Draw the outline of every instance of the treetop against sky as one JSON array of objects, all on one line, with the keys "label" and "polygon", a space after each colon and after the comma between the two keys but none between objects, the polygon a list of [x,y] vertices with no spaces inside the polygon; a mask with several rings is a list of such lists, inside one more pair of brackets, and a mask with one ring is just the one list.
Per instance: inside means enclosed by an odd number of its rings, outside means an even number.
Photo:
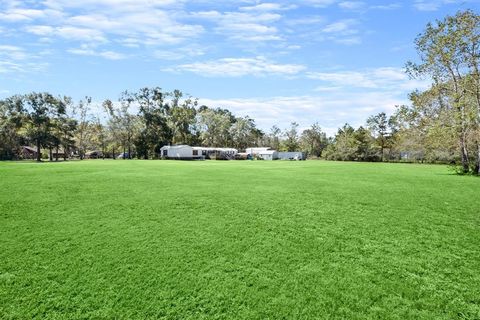
[{"label": "treetop against sky", "polygon": [[260,127],[267,129],[275,124],[285,127],[293,120],[305,127],[317,120],[331,134],[345,122],[361,125],[368,115],[383,111],[391,112],[396,104],[407,103],[407,94],[416,88],[425,89],[428,81],[410,80],[403,70],[406,61],[417,59],[413,41],[427,23],[464,9],[480,10],[480,0],[343,1],[327,0],[273,1],[235,0],[231,1],[139,0],[87,0],[83,1],[51,0],[26,1],[0,0],[0,98],[30,91],[45,91],[69,95],[76,100],[90,94],[95,101],[117,97],[122,90],[136,90],[141,87],[158,85],[167,90],[180,89],[200,99],[200,104],[228,108],[240,116],[247,115],[255,118]]}]

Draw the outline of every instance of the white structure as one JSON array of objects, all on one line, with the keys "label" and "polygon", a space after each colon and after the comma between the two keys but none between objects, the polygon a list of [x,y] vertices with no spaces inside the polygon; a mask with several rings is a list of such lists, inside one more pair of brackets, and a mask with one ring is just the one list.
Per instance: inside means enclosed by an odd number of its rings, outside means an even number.
[{"label": "white structure", "polygon": [[229,160],[233,160],[238,153],[238,150],[233,148],[228,148],[206,147],[195,147],[193,148],[198,148],[207,159],[214,159]]},{"label": "white structure", "polygon": [[264,160],[276,160],[278,157],[278,152],[275,150],[264,150],[266,151],[261,151],[257,153],[257,157],[258,157]]},{"label": "white structure", "polygon": [[258,147],[254,148],[246,148],[246,154],[266,160],[305,160],[305,156],[303,152],[279,152],[270,148],[266,147]]},{"label": "white structure", "polygon": [[197,159],[204,159],[201,152],[202,151],[187,145],[176,145],[172,146],[164,146],[160,149],[161,153],[161,157],[167,159],[192,160]]},{"label": "white structure", "polygon": [[277,157],[277,159],[282,160],[305,160],[305,156],[303,152],[278,152]]},{"label": "white structure", "polygon": [[254,147],[252,148],[248,148],[246,149],[246,153],[251,155],[254,156],[259,155],[260,152],[264,152],[270,150],[270,147]]},{"label": "white structure", "polygon": [[167,159],[187,160],[220,159],[227,160],[231,159],[235,159],[235,155],[238,153],[238,149],[228,148],[221,148],[199,147],[193,147],[186,145],[175,145],[173,146],[164,146],[160,149],[161,151],[161,157]]}]

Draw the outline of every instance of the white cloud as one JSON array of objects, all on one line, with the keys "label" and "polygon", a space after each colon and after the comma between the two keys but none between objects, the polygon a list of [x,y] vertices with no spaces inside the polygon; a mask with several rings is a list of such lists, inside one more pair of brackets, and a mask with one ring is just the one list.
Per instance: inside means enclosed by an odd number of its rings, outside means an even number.
[{"label": "white cloud", "polygon": [[204,76],[235,77],[239,77],[249,75],[257,76],[276,75],[295,75],[304,70],[306,66],[295,64],[281,64],[270,61],[262,57],[257,57],[255,58],[227,58],[202,62],[198,62],[180,65],[168,71],[186,71],[195,73]]},{"label": "white cloud", "polygon": [[156,8],[162,8],[177,7],[182,5],[184,1],[180,0],[84,0],[80,1],[62,0],[44,0],[43,2],[47,7],[55,9],[63,9],[68,8],[81,9],[87,7],[91,7],[99,9],[104,9],[127,12]]},{"label": "white cloud", "polygon": [[316,7],[321,7],[319,8],[327,7],[337,2],[337,0],[301,0],[302,3]]},{"label": "white cloud", "polygon": [[259,127],[266,131],[274,125],[278,125],[282,128],[287,128],[291,122],[295,121],[305,128],[317,121],[329,135],[334,135],[339,127],[347,122],[354,126],[364,125],[368,116],[382,111],[392,113],[396,105],[407,103],[406,98],[398,95],[386,92],[365,92],[333,91],[331,92],[322,92],[322,96],[297,96],[287,97],[283,96],[245,99],[214,99],[200,98],[198,103],[216,107],[226,107],[237,115],[242,116],[248,115],[254,118]]},{"label": "white cloud", "polygon": [[415,8],[420,11],[435,11],[441,8],[442,6],[450,4],[459,4],[459,5],[470,2],[478,1],[479,0],[474,0],[470,1],[466,0],[415,0],[414,5]]},{"label": "white cloud", "polygon": [[333,33],[341,35],[349,35],[358,33],[358,30],[354,29],[353,26],[357,24],[357,21],[353,19],[347,19],[343,20],[337,21],[336,22],[329,24],[321,30],[325,33]]},{"label": "white cloud", "polygon": [[120,60],[128,58],[124,54],[108,50],[98,51],[92,50],[94,49],[84,48],[78,48],[76,49],[68,49],[67,51],[70,53],[78,55],[91,56],[101,57],[110,60]]},{"label": "white cloud", "polygon": [[325,40],[334,42],[346,45],[351,45],[360,44],[362,41],[360,34],[360,31],[355,27],[359,24],[357,20],[353,19],[344,19],[337,21],[333,22],[323,27],[317,37],[320,40],[326,41]]},{"label": "white cloud", "polygon": [[365,8],[366,5],[367,4],[361,1],[343,1],[345,2],[341,2],[338,4],[340,8],[348,10],[357,10]]},{"label": "white cloud", "polygon": [[184,41],[194,39],[204,31],[201,25],[190,24],[181,22],[180,10],[184,1],[156,0],[93,0],[78,1],[56,0],[44,0],[34,7],[37,9],[28,9],[28,3],[18,4],[5,10],[0,16],[0,21],[3,15],[9,15],[10,20],[14,19],[28,23],[23,29],[38,36],[101,44],[114,41],[119,42],[125,39],[135,39],[138,45],[161,46],[167,44],[178,44]]},{"label": "white cloud", "polygon": [[416,88],[423,89],[427,88],[429,83],[426,81],[410,80],[402,68],[384,67],[383,68],[379,68],[362,71],[350,71],[328,72],[311,72],[307,74],[310,79],[319,80],[328,84],[328,86],[344,87],[369,89],[410,91],[416,89]]},{"label": "white cloud", "polygon": [[23,48],[17,46],[9,45],[0,45],[0,74],[13,74],[31,72],[35,72],[44,70],[49,65],[37,60],[39,60],[39,56],[32,54],[28,52]]},{"label": "white cloud", "polygon": [[371,9],[386,10],[392,10],[397,9],[402,7],[402,4],[400,3],[389,3],[391,4],[375,5],[374,5],[370,7]]},{"label": "white cloud", "polygon": [[249,6],[243,7],[240,8],[241,11],[278,11],[289,10],[297,8],[297,6],[295,5],[290,5],[286,6],[279,3],[261,3],[253,6]]},{"label": "white cloud", "polygon": [[46,14],[43,10],[32,9],[12,8],[12,9],[2,12],[0,12],[0,21],[15,22],[25,21],[29,21],[37,18],[42,17]]},{"label": "white cloud", "polygon": [[282,18],[281,14],[261,11],[241,12],[226,12],[222,13],[217,11],[204,11],[190,14],[194,18],[208,20],[215,24],[216,24],[215,31],[219,34],[221,34],[232,40],[247,42],[256,42],[275,41],[282,40],[282,37],[279,33],[277,27],[273,24]]},{"label": "white cloud", "polygon": [[204,55],[206,52],[206,48],[191,46],[193,47],[184,47],[176,49],[160,50],[155,50],[153,54],[155,58],[162,60],[181,60],[187,58],[195,57]]},{"label": "white cloud", "polygon": [[392,10],[397,9],[401,7],[401,3],[389,3],[377,5],[371,5],[369,6],[367,2],[359,1],[343,1],[338,4],[339,7],[345,10],[351,10],[356,11],[363,10],[361,11],[374,10]]},{"label": "white cloud", "polygon": [[7,45],[0,45],[0,55],[7,59],[12,60],[18,61],[21,60],[25,60],[27,57],[27,55],[23,48],[17,47],[19,46]]}]

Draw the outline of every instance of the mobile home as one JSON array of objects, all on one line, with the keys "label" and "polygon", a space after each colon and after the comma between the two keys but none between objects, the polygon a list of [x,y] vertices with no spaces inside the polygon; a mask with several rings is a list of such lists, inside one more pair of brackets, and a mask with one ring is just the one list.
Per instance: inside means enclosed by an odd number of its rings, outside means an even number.
[{"label": "mobile home", "polygon": [[226,160],[235,159],[235,155],[239,152],[237,149],[229,148],[225,148],[197,147],[193,147],[186,145],[176,145],[172,146],[163,146],[161,149],[161,157],[165,159],[190,160],[200,160],[207,159]]},{"label": "mobile home", "polygon": [[200,160],[206,158],[202,154],[202,150],[199,150],[199,148],[195,148],[187,145],[174,145],[172,146],[164,146],[160,149],[161,153],[161,157],[165,159],[190,160]]},{"label": "mobile home", "polygon": [[302,152],[278,152],[277,157],[277,159],[282,160],[305,160],[306,158],[304,153]]}]

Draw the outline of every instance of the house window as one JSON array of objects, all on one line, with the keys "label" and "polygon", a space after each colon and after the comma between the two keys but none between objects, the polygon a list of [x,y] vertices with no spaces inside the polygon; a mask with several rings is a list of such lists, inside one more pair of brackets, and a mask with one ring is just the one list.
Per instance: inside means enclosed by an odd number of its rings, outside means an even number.
[{"label": "house window", "polygon": [[202,155],[205,156],[206,156],[207,153],[206,150],[202,150]]},{"label": "house window", "polygon": [[193,154],[194,156],[198,156],[198,150],[193,150]]},{"label": "house window", "polygon": [[168,156],[168,150],[163,150],[163,156]]}]

